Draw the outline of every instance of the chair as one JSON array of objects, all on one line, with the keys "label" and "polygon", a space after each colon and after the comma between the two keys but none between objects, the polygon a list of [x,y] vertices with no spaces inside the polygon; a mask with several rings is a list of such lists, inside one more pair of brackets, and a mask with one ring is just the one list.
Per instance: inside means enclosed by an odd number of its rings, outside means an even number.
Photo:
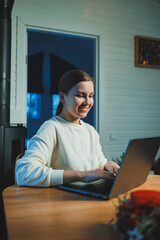
[{"label": "chair", "polygon": [[[17,160],[23,157],[24,155],[24,153],[20,153],[16,158],[15,164],[15,168],[14,168],[16,171],[16,164]],[[14,171],[14,174],[15,184],[17,184],[16,179],[16,175]]]}]

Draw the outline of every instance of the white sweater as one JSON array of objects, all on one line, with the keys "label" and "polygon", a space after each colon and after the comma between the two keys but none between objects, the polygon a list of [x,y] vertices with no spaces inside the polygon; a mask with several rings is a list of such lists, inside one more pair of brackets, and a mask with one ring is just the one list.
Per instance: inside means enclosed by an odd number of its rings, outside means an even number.
[{"label": "white sweater", "polygon": [[93,170],[98,168],[102,165],[104,165],[107,161],[102,152],[101,147],[99,140],[99,136],[95,129],[90,125],[81,121],[81,125],[76,124],[66,121],[60,117],[56,116],[47,121],[42,125],[34,137],[30,140],[28,148],[25,153],[24,157],[20,159],[16,162],[16,180],[18,185],[29,186],[34,186],[45,187],[59,185],[63,184],[63,171],[66,170],[84,171]]}]

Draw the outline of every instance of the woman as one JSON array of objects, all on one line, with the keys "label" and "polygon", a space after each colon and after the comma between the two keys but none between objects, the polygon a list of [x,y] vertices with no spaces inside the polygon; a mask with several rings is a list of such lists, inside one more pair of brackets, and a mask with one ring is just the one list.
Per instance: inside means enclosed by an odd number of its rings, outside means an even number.
[{"label": "woman", "polygon": [[99,136],[95,129],[90,125],[80,119],[86,117],[93,105],[94,85],[93,79],[86,73],[80,70],[71,70],[63,75],[60,81],[59,90],[60,102],[57,108],[56,116],[45,122],[40,128],[36,134],[29,142],[28,150],[26,150],[24,157],[18,160],[16,164],[16,179],[18,185],[48,187],[78,181],[85,182],[89,182],[103,178],[104,179],[114,179],[119,167],[116,163],[107,161],[103,155],[99,141]]}]

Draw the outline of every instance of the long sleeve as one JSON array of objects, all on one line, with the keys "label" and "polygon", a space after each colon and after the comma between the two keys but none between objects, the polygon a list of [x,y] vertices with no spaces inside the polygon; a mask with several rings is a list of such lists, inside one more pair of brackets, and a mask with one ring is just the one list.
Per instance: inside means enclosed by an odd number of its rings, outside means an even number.
[{"label": "long sleeve", "polygon": [[63,184],[63,170],[55,169],[55,170],[50,167],[50,161],[53,150],[56,143],[56,135],[55,130],[50,121],[48,121],[44,123],[35,136],[31,139],[28,147],[23,158],[18,160],[16,164],[16,181],[18,185],[29,186],[34,186],[45,187]]}]

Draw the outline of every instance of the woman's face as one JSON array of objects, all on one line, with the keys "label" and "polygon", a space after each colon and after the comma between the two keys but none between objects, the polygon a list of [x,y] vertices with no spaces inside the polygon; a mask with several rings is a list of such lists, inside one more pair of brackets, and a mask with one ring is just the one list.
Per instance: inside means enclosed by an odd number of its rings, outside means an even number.
[{"label": "woman's face", "polygon": [[80,117],[81,118],[85,118],[93,105],[94,85],[92,81],[82,81],[77,84],[72,88],[70,90],[67,94],[65,94],[61,92],[60,93],[59,92],[61,101],[63,104],[63,109],[60,115],[60,116],[66,120],[74,123],[79,124]]}]

